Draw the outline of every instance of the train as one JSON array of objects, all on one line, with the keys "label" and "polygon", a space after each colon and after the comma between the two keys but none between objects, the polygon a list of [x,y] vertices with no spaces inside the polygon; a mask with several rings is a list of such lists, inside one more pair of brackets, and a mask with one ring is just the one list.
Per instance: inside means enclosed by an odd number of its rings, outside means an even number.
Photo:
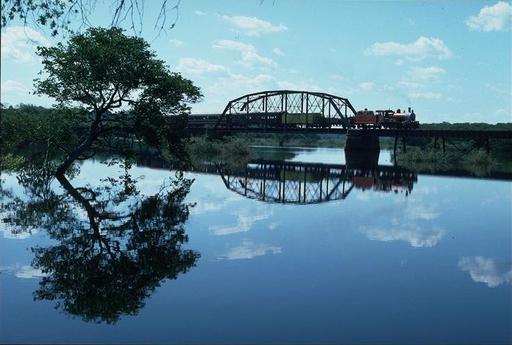
[{"label": "train", "polygon": [[[346,119],[338,117],[326,117],[321,113],[297,113],[277,112],[238,114],[229,116],[226,120],[230,127],[234,128],[261,127],[270,128],[301,128],[305,127],[312,128],[329,128],[341,126],[351,128],[374,129],[414,129],[419,127],[419,123],[416,119],[416,115],[413,109],[404,110],[398,109],[395,111],[389,109],[372,111],[367,109],[357,111],[355,115]],[[204,126],[211,127],[217,123],[220,115],[214,114],[199,114],[189,116],[189,127],[200,127]]]},{"label": "train", "polygon": [[414,129],[419,127],[419,123],[416,119],[416,115],[413,110],[409,107],[407,111],[399,109],[395,111],[389,109],[387,110],[380,110],[372,111],[365,109],[356,113],[356,115],[350,118],[350,128],[370,128],[401,129]]}]

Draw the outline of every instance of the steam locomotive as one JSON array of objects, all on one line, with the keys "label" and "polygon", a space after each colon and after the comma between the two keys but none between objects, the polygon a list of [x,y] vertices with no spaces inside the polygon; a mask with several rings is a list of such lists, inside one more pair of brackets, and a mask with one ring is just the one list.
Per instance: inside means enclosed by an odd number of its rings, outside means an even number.
[{"label": "steam locomotive", "polygon": [[362,111],[358,111],[355,116],[350,118],[350,128],[384,128],[388,129],[409,128],[419,128],[419,123],[416,119],[416,116],[413,110],[409,107],[407,111],[399,109],[395,111],[391,110],[382,110],[370,111],[366,109]]}]

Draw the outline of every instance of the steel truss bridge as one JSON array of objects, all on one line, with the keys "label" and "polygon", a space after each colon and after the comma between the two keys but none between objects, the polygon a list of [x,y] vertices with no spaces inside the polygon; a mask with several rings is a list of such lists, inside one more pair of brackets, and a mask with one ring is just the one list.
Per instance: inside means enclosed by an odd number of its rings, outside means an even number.
[{"label": "steel truss bridge", "polygon": [[395,137],[395,144],[400,138],[404,145],[406,138],[421,137],[439,139],[443,142],[448,138],[461,138],[474,139],[487,145],[490,139],[512,139],[512,130],[454,130],[430,129],[348,129],[349,118],[356,114],[356,110],[347,98],[340,97],[326,93],[318,92],[282,90],[263,91],[242,96],[228,102],[222,113],[218,114],[193,114],[189,116],[188,127],[190,133],[197,134],[229,135],[239,133],[279,133],[294,134],[305,133],[328,134],[346,134],[356,136]]}]

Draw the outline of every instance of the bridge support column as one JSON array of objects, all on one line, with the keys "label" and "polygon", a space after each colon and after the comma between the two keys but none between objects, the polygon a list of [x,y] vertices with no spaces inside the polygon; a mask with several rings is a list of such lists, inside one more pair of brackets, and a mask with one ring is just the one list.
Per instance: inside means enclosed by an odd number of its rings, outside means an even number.
[{"label": "bridge support column", "polygon": [[346,166],[353,168],[360,168],[364,169],[378,167],[378,160],[380,152],[380,146],[379,137],[372,133],[352,133],[348,131],[345,147]]}]

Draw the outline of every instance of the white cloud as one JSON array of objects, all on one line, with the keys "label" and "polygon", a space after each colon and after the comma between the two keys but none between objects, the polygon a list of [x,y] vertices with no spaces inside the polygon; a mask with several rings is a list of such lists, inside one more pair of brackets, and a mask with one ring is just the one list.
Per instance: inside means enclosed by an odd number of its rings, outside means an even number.
[{"label": "white cloud", "polygon": [[279,56],[285,56],[285,54],[281,49],[276,47],[277,48],[273,48],[272,51],[275,54]]},{"label": "white cloud", "polygon": [[250,75],[231,73],[229,72],[225,75],[221,75],[204,88],[205,94],[205,99],[216,100],[221,100],[215,106],[211,105],[203,111],[211,111],[212,107],[223,109],[227,100],[258,90],[267,90],[275,88],[275,84],[274,79],[271,75],[263,73]]},{"label": "white cloud", "polygon": [[194,13],[199,16],[205,16],[206,14],[205,12],[198,10],[197,9]]},{"label": "white cloud", "polygon": [[176,47],[180,47],[179,46],[183,45],[184,42],[180,40],[176,39],[170,39],[169,42]]},{"label": "white cloud", "polygon": [[277,86],[281,89],[292,90],[299,90],[318,91],[322,91],[322,89],[319,85],[304,81],[299,81],[295,82],[295,81],[282,80],[276,82]]},{"label": "white cloud", "polygon": [[271,66],[275,66],[276,64],[273,60],[267,57],[264,57],[258,54],[256,49],[253,45],[247,44],[241,42],[229,40],[216,40],[213,44],[213,48],[229,50],[237,51],[241,54],[241,59],[239,63],[247,67],[250,67],[256,65]]},{"label": "white cloud", "polygon": [[359,88],[364,91],[370,91],[374,90],[375,86],[375,83],[370,81],[365,81],[358,84]]},{"label": "white cloud", "polygon": [[344,76],[343,76],[339,74],[331,74],[330,77],[330,79],[338,81],[343,81],[345,80]]},{"label": "white cloud", "polygon": [[376,42],[365,52],[369,55],[384,56],[401,56],[413,60],[421,60],[430,57],[441,59],[446,59],[451,57],[452,53],[440,38],[426,37],[421,36],[415,42],[403,44],[396,42]]},{"label": "white cloud", "polygon": [[412,92],[408,93],[408,97],[412,99],[427,99],[425,100],[441,99],[442,97],[443,96],[439,93],[427,91],[425,92]]},{"label": "white cloud", "polygon": [[439,79],[441,75],[445,74],[447,72],[443,68],[436,66],[430,66],[428,67],[412,67],[408,73],[410,77],[414,80],[426,82],[434,81]]},{"label": "white cloud", "polygon": [[407,89],[416,89],[420,87],[422,85],[420,84],[415,82],[403,81],[399,81],[398,84],[399,87]]},{"label": "white cloud", "polygon": [[255,257],[262,256],[268,254],[278,254],[282,251],[281,247],[264,244],[259,244],[252,241],[243,241],[241,245],[231,248],[221,259],[233,260],[244,259],[251,259]]},{"label": "white cloud", "polygon": [[487,284],[487,286],[493,288],[503,284],[508,284],[512,285],[512,264],[508,263],[496,263],[494,259],[480,256],[474,257],[464,257],[459,260],[458,265],[461,270],[468,271],[473,281]]},{"label": "white cloud", "polygon": [[13,92],[26,93],[30,90],[22,83],[14,80],[7,80],[3,82],[2,81],[0,88],[2,93],[6,92]]},{"label": "white cloud", "polygon": [[13,26],[11,27],[7,27],[1,36],[1,55],[2,59],[11,59],[20,63],[28,63],[36,60],[35,50],[36,46],[40,45],[45,46],[50,44],[47,38],[36,30],[27,27],[17,26]]},{"label": "white cloud", "polygon": [[491,91],[497,94],[505,95],[508,96],[512,96],[512,89],[509,87],[508,89],[505,87],[498,86],[494,84],[490,83],[485,83],[484,86]]},{"label": "white cloud", "polygon": [[501,1],[492,6],[485,6],[480,10],[478,15],[469,17],[466,21],[466,24],[470,30],[487,32],[496,31],[509,30],[512,22],[512,5],[504,1]]},{"label": "white cloud", "polygon": [[182,72],[194,74],[201,74],[209,72],[226,72],[228,69],[222,65],[214,64],[202,59],[190,58],[181,58],[178,62],[176,69]]},{"label": "white cloud", "polygon": [[250,36],[258,36],[261,34],[279,32],[286,31],[287,27],[283,24],[275,25],[269,22],[255,17],[237,16],[228,16],[224,15],[222,18],[236,28],[242,30],[246,34]]},{"label": "white cloud", "polygon": [[512,121],[512,109],[509,108],[508,110],[503,108],[499,108],[494,111],[494,115],[499,117],[502,118],[504,117],[507,121],[508,122]]},{"label": "white cloud", "polygon": [[402,226],[398,225],[388,229],[380,227],[365,227],[361,229],[368,239],[385,242],[396,241],[406,241],[413,247],[434,247],[441,240],[444,235],[444,231],[439,228],[426,229],[412,224],[407,224]]}]

